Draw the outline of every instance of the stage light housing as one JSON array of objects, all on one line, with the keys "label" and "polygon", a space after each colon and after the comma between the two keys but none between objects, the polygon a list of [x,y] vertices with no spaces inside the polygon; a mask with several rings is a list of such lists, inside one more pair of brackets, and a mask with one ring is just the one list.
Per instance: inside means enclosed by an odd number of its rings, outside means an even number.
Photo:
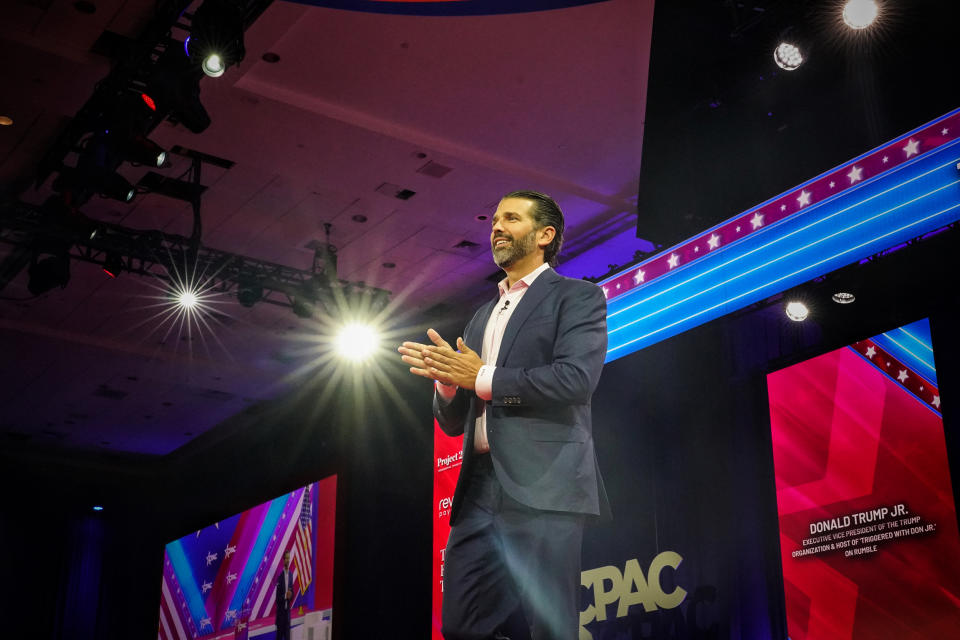
[{"label": "stage light housing", "polygon": [[166,159],[166,151],[156,143],[143,136],[136,136],[122,141],[119,145],[121,153],[125,156],[128,161],[139,164],[158,168],[162,166]]},{"label": "stage light housing", "polygon": [[301,318],[308,319],[312,318],[315,311],[315,307],[313,303],[303,297],[295,297],[291,305],[294,314]]},{"label": "stage light housing", "polygon": [[28,289],[33,295],[37,296],[47,292],[56,287],[65,288],[70,280],[70,271],[69,256],[64,252],[37,260],[31,264],[28,270]]},{"label": "stage light housing", "polygon": [[204,58],[201,67],[205,74],[210,77],[216,78],[221,76],[225,73],[226,66],[221,56],[217,53],[211,53]]},{"label": "stage light housing", "polygon": [[805,60],[799,47],[794,44],[787,42],[781,42],[776,48],[774,52],[774,59],[776,64],[782,69],[789,71],[795,70],[801,66]]},{"label": "stage light housing", "polygon": [[845,24],[852,29],[857,30],[866,29],[874,23],[879,14],[879,8],[877,4],[874,0],[850,0],[844,4],[842,12],[842,17]]},{"label": "stage light housing", "polygon": [[341,328],[335,339],[336,352],[342,359],[358,362],[366,361],[375,353],[379,346],[381,340],[379,332],[371,325],[357,322],[347,324]]},{"label": "stage light housing", "polygon": [[131,202],[135,196],[136,191],[132,184],[117,173],[110,173],[104,175],[100,180],[97,190],[103,196],[125,202]]},{"label": "stage light housing", "polygon": [[839,304],[849,304],[853,303],[857,299],[853,293],[845,292],[837,292],[832,295],[833,301]]},{"label": "stage light housing", "polygon": [[203,75],[198,65],[169,47],[158,62],[153,74],[147,82],[147,91],[154,101],[157,113],[165,117],[169,117],[182,124],[193,133],[202,133],[211,123],[210,117],[200,101],[200,91],[199,82]]},{"label": "stage light housing", "polygon": [[243,306],[248,308],[252,307],[263,298],[263,288],[254,274],[246,274],[240,276],[238,281],[237,296],[239,303]]},{"label": "stage light housing", "polygon": [[801,322],[807,319],[809,315],[809,309],[805,304],[799,301],[790,301],[785,307],[785,313],[790,320],[797,322]]},{"label": "stage light housing", "polygon": [[115,253],[109,253],[107,256],[103,265],[102,270],[111,278],[115,278],[123,271],[123,262],[121,256]]}]

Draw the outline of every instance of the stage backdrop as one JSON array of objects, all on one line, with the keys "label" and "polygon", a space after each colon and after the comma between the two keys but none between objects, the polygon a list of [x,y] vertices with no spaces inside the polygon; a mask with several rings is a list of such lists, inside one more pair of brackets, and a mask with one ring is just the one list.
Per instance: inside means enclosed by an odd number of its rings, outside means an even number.
[{"label": "stage backdrop", "polygon": [[333,571],[337,476],[330,476],[185,536],[166,545],[164,561],[158,640],[244,639],[249,638],[272,639],[275,635],[275,607],[276,585],[284,553],[290,551],[295,590],[291,611],[291,639],[329,640],[330,635],[333,595]]},{"label": "stage backdrop", "polygon": [[[796,362],[827,350],[815,324],[799,325],[786,321],[779,306],[740,316],[722,318],[607,364],[593,399],[593,423],[599,461],[612,504],[613,520],[589,525],[584,539],[580,639],[602,640],[618,638],[695,639],[787,638],[791,638],[884,637],[863,620],[885,608],[883,616],[899,617],[901,626],[947,638],[943,628],[958,629],[957,525],[947,468],[935,373],[907,355],[893,356],[891,341],[879,336],[770,375],[771,362]],[[450,501],[459,468],[461,442],[436,431],[434,465],[435,479],[434,638],[438,640],[443,571],[443,548],[448,530]],[[794,559],[793,551],[809,547],[810,524],[826,529],[815,536],[833,535],[832,518],[864,520],[855,528],[896,528],[895,540],[858,539],[856,554],[845,555],[846,548]],[[860,635],[848,636],[814,630],[821,614],[855,616]],[[824,440],[837,420],[876,435],[860,443]],[[842,487],[849,473],[864,471],[876,463],[871,485],[857,494]],[[812,480],[816,465],[829,463],[840,489]],[[890,355],[892,378],[870,361]],[[778,499],[782,510],[786,493],[793,490],[791,512],[778,517]],[[791,417],[784,426],[783,415],[809,416],[809,425]],[[817,488],[820,503],[801,494]],[[925,619],[931,632],[911,625]],[[808,438],[812,451],[798,449]],[[821,577],[822,591],[811,590]]]},{"label": "stage backdrop", "polygon": [[885,638],[938,639],[960,635],[960,544],[929,325],[925,319],[769,374],[768,386],[788,627],[792,640],[827,638],[846,640]]}]

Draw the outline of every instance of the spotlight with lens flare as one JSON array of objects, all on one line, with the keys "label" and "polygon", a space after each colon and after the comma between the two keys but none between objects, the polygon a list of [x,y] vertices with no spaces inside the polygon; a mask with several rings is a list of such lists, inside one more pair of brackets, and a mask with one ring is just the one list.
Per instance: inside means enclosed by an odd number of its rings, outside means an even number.
[{"label": "spotlight with lens flare", "polygon": [[224,74],[226,67],[222,57],[217,53],[211,53],[204,58],[201,65],[202,69],[207,76],[215,78],[222,76]]},{"label": "spotlight with lens flare", "polygon": [[199,301],[199,296],[195,291],[189,290],[183,290],[175,293],[175,300],[180,307],[188,311],[196,308]]},{"label": "spotlight with lens flare", "polygon": [[190,28],[191,33],[186,46],[190,59],[200,63],[200,67],[207,76],[216,78],[223,75],[227,67],[237,64],[245,58],[244,32],[244,3],[237,0],[205,0],[193,15]]},{"label": "spotlight with lens flare", "polygon": [[807,319],[809,315],[809,309],[805,304],[799,301],[790,301],[785,308],[785,313],[789,319],[795,322],[801,322]]},{"label": "spotlight with lens flare", "polygon": [[874,0],[850,0],[844,4],[842,12],[842,17],[845,24],[852,29],[857,30],[866,29],[874,23],[879,14],[879,8],[877,4]]},{"label": "spotlight with lens flare", "polygon": [[351,323],[344,326],[337,335],[335,339],[336,352],[341,358],[356,362],[361,362],[369,359],[379,347],[381,339],[380,334],[373,326],[362,323]]}]

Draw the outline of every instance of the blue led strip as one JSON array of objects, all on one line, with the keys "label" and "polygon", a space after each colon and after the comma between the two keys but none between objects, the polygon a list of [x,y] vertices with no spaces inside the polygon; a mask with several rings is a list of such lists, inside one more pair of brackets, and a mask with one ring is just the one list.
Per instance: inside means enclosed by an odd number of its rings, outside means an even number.
[{"label": "blue led strip", "polygon": [[[942,227],[960,219],[960,138],[954,138],[900,163],[866,181],[856,182],[843,190],[728,244],[711,249],[647,282],[610,297],[615,282],[618,290],[627,276],[636,278],[642,268],[675,253],[675,247],[602,283],[608,291],[608,362],[623,356],[873,254]],[[872,153],[878,156],[889,146],[902,144],[903,137]],[[960,109],[928,126],[959,114]],[[706,238],[713,229],[698,237]],[[862,160],[863,155],[846,166]]]}]

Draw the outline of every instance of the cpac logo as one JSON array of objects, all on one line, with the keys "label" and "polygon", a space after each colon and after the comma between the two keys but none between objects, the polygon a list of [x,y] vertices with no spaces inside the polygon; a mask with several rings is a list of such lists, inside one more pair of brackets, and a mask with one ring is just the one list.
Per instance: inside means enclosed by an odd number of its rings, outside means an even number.
[{"label": "cpac logo", "polygon": [[580,640],[592,640],[592,635],[583,627],[595,620],[599,622],[607,620],[607,606],[617,602],[616,618],[628,616],[630,606],[641,604],[647,613],[659,609],[672,609],[678,607],[683,601],[688,592],[678,586],[670,594],[664,593],[659,576],[666,567],[677,568],[682,561],[682,557],[674,551],[665,551],[656,556],[651,563],[646,577],[637,559],[630,559],[626,561],[623,572],[614,566],[606,566],[581,572],[581,585],[593,591],[594,603],[580,613]]}]

